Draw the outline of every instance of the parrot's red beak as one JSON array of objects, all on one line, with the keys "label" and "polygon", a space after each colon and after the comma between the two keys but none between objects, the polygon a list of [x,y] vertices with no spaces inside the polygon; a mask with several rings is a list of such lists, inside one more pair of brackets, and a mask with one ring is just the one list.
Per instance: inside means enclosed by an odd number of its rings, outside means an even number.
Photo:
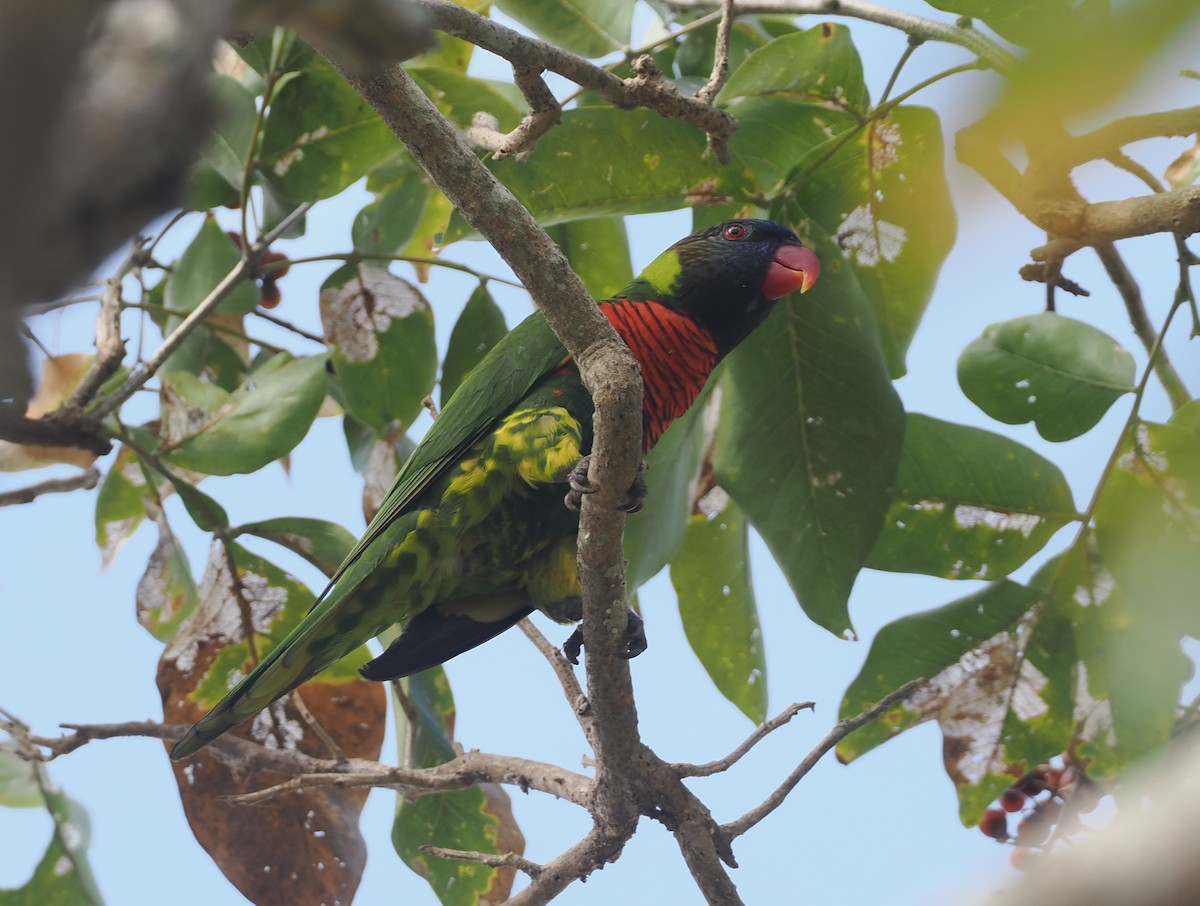
[{"label": "parrot's red beak", "polygon": [[812,251],[802,246],[793,244],[783,244],[777,249],[770,264],[763,287],[763,291],[766,297],[773,301],[798,289],[802,293],[807,291],[817,280],[820,270],[819,260]]}]

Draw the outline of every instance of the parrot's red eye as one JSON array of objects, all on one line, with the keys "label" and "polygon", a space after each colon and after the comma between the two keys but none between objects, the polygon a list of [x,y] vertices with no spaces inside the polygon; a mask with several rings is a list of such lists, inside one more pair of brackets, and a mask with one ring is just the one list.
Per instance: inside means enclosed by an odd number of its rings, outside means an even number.
[{"label": "parrot's red eye", "polygon": [[724,229],[723,235],[726,240],[740,240],[745,238],[748,232],[746,227],[740,224],[731,224]]}]

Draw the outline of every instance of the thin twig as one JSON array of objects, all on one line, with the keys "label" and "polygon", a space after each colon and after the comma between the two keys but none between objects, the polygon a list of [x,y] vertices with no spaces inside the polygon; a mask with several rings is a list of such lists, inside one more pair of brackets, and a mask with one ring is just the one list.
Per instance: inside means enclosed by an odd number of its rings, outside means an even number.
[{"label": "thin twig", "polygon": [[593,743],[592,735],[594,730],[589,701],[584,693],[571,664],[558,648],[549,641],[527,617],[519,622],[518,626],[550,664],[577,719],[589,742]]},{"label": "thin twig", "polygon": [[290,702],[324,747],[331,758],[338,762],[346,762],[348,758],[344,750],[312,713],[304,702],[299,689],[293,689],[289,697]]},{"label": "thin twig", "polygon": [[735,764],[768,735],[789,722],[802,710],[815,710],[815,702],[807,701],[792,704],[777,716],[762,723],[736,748],[725,757],[702,764],[690,764],[682,763],[669,765],[679,777],[703,777],[726,771]]},{"label": "thin twig", "polygon": [[800,780],[819,762],[822,757],[848,735],[876,718],[909,696],[926,681],[922,678],[912,680],[881,699],[876,704],[854,717],[839,721],[801,762],[782,784],[762,803],[739,818],[722,826],[722,830],[732,839],[743,834],[765,818],[781,804]]},{"label": "thin twig", "polygon": [[534,879],[544,871],[544,866],[527,859],[516,853],[511,852],[500,854],[452,849],[429,844],[419,846],[420,851],[439,858],[477,862],[493,868],[512,868],[520,871]]},{"label": "thin twig", "polygon": [[[976,55],[999,73],[1008,74],[1016,68],[1017,60],[1013,55],[963,20],[950,24],[924,18],[861,0],[737,0],[737,11],[743,14],[809,14],[846,17],[872,22],[894,28],[922,40],[956,44]],[[667,5],[673,9],[693,11],[712,8],[718,5],[718,0],[668,0]]]},{"label": "thin twig", "polygon": [[732,25],[735,14],[734,7],[734,0],[721,0],[721,16],[715,41],[713,69],[708,80],[696,93],[696,98],[711,105],[727,79],[729,72],[729,56]]},{"label": "thin twig", "polygon": [[0,493],[0,507],[31,503],[40,495],[55,493],[64,493],[82,489],[89,490],[95,487],[99,482],[100,474],[97,469],[89,467],[84,471],[71,477],[46,480],[23,488]]},{"label": "thin twig", "polygon": [[[1113,284],[1123,299],[1129,319],[1135,333],[1148,353],[1155,349],[1157,336],[1144,303],[1140,288],[1115,245],[1109,243],[1095,246],[1095,251]],[[1173,409],[1177,409],[1191,400],[1191,396],[1182,379],[1168,358],[1165,350],[1160,347],[1151,361],[1152,366],[1167,394]]]},{"label": "thin twig", "polygon": [[101,298],[101,305],[96,324],[96,339],[97,359],[74,390],[61,405],[61,409],[74,410],[81,409],[91,402],[104,383],[117,372],[124,357],[125,349],[120,335],[121,285],[127,275],[136,271],[144,260],[145,239],[136,236],[132,241],[127,255],[107,282]]},{"label": "thin twig", "polygon": [[95,418],[102,418],[117,410],[132,394],[145,385],[192,332],[225,298],[244,279],[253,272],[260,254],[264,250],[312,207],[313,202],[305,202],[290,213],[280,223],[251,246],[247,247],[238,263],[164,340],[156,352],[116,390],[97,404],[94,411]]}]

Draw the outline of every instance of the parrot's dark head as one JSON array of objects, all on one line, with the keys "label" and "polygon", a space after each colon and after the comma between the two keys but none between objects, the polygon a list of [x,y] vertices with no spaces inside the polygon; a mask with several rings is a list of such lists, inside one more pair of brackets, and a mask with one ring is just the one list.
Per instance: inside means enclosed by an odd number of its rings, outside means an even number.
[{"label": "parrot's dark head", "polygon": [[793,231],[772,221],[752,219],[726,221],[695,233],[674,244],[646,267],[634,285],[645,298],[651,298],[688,316],[712,335],[722,356],[727,353],[768,317],[776,301],[794,290],[807,291],[818,278],[820,267],[815,253],[804,247]]}]

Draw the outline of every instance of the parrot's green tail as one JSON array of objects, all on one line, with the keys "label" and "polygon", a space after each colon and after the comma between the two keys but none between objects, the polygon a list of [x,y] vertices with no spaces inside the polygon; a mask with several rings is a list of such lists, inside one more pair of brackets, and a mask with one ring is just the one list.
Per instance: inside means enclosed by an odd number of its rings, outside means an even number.
[{"label": "parrot's green tail", "polygon": [[178,760],[190,756],[232,728],[253,717],[277,699],[313,677],[340,658],[353,651],[362,641],[339,638],[329,607],[316,608],[232,690],[203,717],[192,726],[171,750],[171,759]]}]

